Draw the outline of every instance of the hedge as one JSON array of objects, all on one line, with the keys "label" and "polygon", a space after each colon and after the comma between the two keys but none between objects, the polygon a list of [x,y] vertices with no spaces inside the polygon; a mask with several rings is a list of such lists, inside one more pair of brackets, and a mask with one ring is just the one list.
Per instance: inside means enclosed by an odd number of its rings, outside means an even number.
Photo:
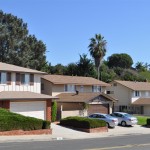
[{"label": "hedge", "polygon": [[52,104],[52,113],[51,111],[52,118],[52,122],[56,121],[57,113],[57,102],[55,100]]},{"label": "hedge", "polygon": [[19,114],[14,113],[10,112],[7,110],[0,108],[0,131],[4,131],[19,130],[29,131],[30,130],[47,129],[51,128],[50,127],[50,123],[49,121],[45,121],[40,119],[38,119],[31,117],[26,117]]},{"label": "hedge", "polygon": [[102,127],[106,126],[106,122],[102,120],[94,119],[92,119],[84,117],[68,117],[60,120],[60,125],[72,127],[79,128],[89,129],[94,128]]},{"label": "hedge", "polygon": [[147,125],[150,125],[150,118],[147,118]]}]

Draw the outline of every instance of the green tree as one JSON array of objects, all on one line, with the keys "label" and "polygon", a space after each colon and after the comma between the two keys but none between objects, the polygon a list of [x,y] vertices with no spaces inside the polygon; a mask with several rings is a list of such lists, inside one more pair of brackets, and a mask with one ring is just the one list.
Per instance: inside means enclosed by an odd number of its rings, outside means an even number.
[{"label": "green tree", "polygon": [[104,62],[101,66],[100,71],[101,69],[101,80],[108,83],[109,82],[113,81],[116,77],[117,76],[113,69],[109,69],[108,65],[107,67],[107,63],[105,60]]},{"label": "green tree", "polygon": [[71,63],[67,65],[66,74],[67,75],[75,76],[79,74],[78,73],[77,64],[75,63]]},{"label": "green tree", "polygon": [[78,74],[80,76],[90,76],[94,77],[96,74],[94,67],[94,65],[91,59],[87,58],[87,55],[86,54],[82,54],[81,56],[80,54],[80,59],[78,63],[77,62],[77,66],[78,70],[77,68]]},{"label": "green tree", "polygon": [[106,53],[106,40],[104,40],[104,37],[100,34],[95,34],[95,37],[90,39],[90,43],[88,47],[89,49],[90,54],[94,59],[96,68],[97,68],[98,79],[99,81],[100,72],[100,68],[101,62]]},{"label": "green tree", "polygon": [[131,68],[132,64],[133,64],[133,60],[132,60],[131,56],[127,55],[129,54],[122,53],[120,54],[114,54],[109,57],[108,58],[108,64],[109,68],[117,67],[124,68],[124,69]]},{"label": "green tree", "polygon": [[66,66],[63,66],[62,64],[58,64],[54,66],[53,69],[52,74],[54,74],[65,75],[66,74],[66,70],[67,70]]},{"label": "green tree", "polygon": [[52,113],[51,111],[52,118],[52,122],[56,121],[57,115],[57,102],[55,100],[52,104]]},{"label": "green tree", "polygon": [[136,70],[140,72],[145,71],[147,70],[147,66],[144,65],[143,62],[137,62],[135,65]]},{"label": "green tree", "polygon": [[33,35],[29,35],[28,33],[27,24],[23,22],[23,20],[14,16],[11,14],[7,14],[2,12],[4,11],[0,11],[0,61],[8,63],[25,67],[28,67],[33,69],[42,70],[42,69],[45,65],[47,63],[45,54],[46,48],[45,43],[44,45],[42,41],[35,39],[37,38]]}]

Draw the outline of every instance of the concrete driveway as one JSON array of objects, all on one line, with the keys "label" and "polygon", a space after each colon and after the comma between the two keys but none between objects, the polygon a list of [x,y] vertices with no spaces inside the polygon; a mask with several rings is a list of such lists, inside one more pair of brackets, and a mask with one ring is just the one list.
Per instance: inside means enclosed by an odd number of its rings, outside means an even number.
[{"label": "concrete driveway", "polygon": [[74,130],[59,126],[59,125],[52,124],[53,132],[53,133],[52,137],[55,138],[60,137],[61,139],[61,137],[65,139],[78,139],[93,138],[108,137],[113,136],[117,136],[138,134],[150,134],[150,128],[143,127],[139,125],[136,125],[127,127],[117,126],[113,129],[109,129],[108,132],[96,133],[87,133]]},{"label": "concrete driveway", "polygon": [[0,143],[7,142],[26,142],[39,141],[43,141],[60,140],[79,139],[96,138],[106,137],[123,136],[129,135],[144,134],[150,134],[150,128],[140,127],[142,126],[136,125],[132,127],[125,127],[117,126],[113,129],[109,129],[109,131],[108,132],[98,133],[87,133],[74,130],[57,125],[52,123],[51,126],[53,128],[53,132],[52,135],[31,135],[13,136],[0,136]]}]

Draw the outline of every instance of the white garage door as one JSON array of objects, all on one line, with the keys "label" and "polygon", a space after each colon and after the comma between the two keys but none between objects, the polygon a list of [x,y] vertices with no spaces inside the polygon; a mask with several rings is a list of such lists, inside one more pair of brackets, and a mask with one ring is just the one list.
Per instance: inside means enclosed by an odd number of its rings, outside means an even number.
[{"label": "white garage door", "polygon": [[44,101],[36,101],[32,102],[10,102],[10,111],[26,116],[27,116],[33,117],[41,119],[46,120],[46,102]]}]

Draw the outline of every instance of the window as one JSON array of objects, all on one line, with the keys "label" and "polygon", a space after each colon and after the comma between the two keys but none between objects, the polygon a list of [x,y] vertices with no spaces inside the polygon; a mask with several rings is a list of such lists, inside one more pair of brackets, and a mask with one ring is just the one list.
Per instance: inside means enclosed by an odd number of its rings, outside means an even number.
[{"label": "window", "polygon": [[140,96],[140,92],[139,91],[135,91],[135,97],[139,97]]},{"label": "window", "polygon": [[4,72],[0,72],[0,84],[6,84],[6,73]]},{"label": "window", "polygon": [[66,93],[67,92],[75,92],[76,90],[76,86],[75,85],[67,84],[69,85],[65,85],[64,89]]},{"label": "window", "polygon": [[24,84],[29,85],[30,79],[29,74],[24,74],[16,73],[16,85]]},{"label": "window", "polygon": [[30,74],[30,85],[34,85],[34,74]]},{"label": "window", "polygon": [[65,92],[67,92],[67,88],[68,89],[66,84],[65,87]]},{"label": "window", "polygon": [[101,92],[101,87],[99,86],[92,86],[92,92]]},{"label": "window", "polygon": [[114,91],[107,91],[107,94],[114,94]]},{"label": "window", "polygon": [[11,73],[9,71],[7,74],[7,84],[10,85],[11,85]]},{"label": "window", "polygon": [[20,73],[16,73],[16,85],[20,85]]},{"label": "window", "polygon": [[119,107],[119,111],[122,112],[127,112],[128,108],[128,106],[126,105],[120,105]]},{"label": "window", "polygon": [[29,74],[25,74],[25,80],[24,84],[29,85],[30,79],[30,78]]},{"label": "window", "polygon": [[84,92],[84,86],[82,84],[80,87],[80,92]]},{"label": "window", "polygon": [[25,84],[25,74],[21,74],[21,84]]}]

